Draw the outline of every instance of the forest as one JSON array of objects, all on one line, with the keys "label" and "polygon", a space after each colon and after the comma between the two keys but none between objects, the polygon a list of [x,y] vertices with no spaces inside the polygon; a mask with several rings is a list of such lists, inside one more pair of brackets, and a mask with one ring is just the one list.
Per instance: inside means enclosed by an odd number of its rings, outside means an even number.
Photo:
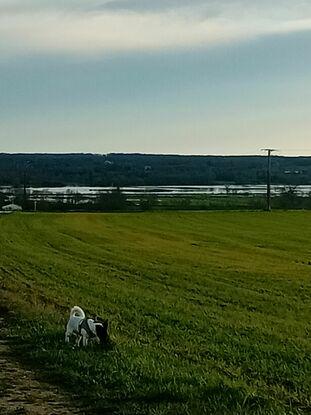
[{"label": "forest", "polygon": [[[214,156],[127,154],[118,154],[114,153],[102,155],[98,154],[14,154],[0,153],[0,186],[20,186],[24,184],[28,186],[64,186],[68,185],[91,186],[187,185],[247,184],[262,184],[266,182],[266,173],[267,161],[265,156]],[[291,157],[273,156],[272,161],[272,183],[286,185],[311,184],[311,157]]]}]

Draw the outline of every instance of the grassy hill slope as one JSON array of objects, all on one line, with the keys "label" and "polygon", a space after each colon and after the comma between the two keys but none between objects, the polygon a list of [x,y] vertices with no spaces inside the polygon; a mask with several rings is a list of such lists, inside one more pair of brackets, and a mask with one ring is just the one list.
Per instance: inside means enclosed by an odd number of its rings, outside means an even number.
[{"label": "grassy hill slope", "polygon": [[[0,217],[0,279],[4,300],[19,316],[11,330],[19,339],[16,349],[23,357],[49,375],[49,379],[78,394],[83,401],[102,414],[203,414],[289,414],[310,413],[311,409],[311,346],[310,342],[311,246],[311,212],[253,213],[228,212],[192,213],[165,212],[137,214],[21,214]],[[96,349],[72,350],[63,343],[64,328],[71,306],[78,304],[91,314],[95,313],[109,318],[114,346],[105,352]]]}]

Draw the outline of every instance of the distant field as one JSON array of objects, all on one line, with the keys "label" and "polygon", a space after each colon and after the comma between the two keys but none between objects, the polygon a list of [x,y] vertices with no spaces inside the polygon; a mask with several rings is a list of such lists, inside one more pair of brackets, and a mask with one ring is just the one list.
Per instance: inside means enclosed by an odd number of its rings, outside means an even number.
[{"label": "distant field", "polygon": [[[21,214],[0,216],[0,281],[4,298],[9,307],[17,312],[18,318],[11,332],[23,339],[15,345],[17,352],[29,363],[40,368],[43,374],[49,373],[50,380],[79,395],[82,401],[101,414],[311,414],[311,212],[171,212],[151,212],[138,214]],[[89,313],[96,313],[109,318],[114,347],[107,351],[69,349],[63,342],[64,327],[71,306],[78,304]]]}]

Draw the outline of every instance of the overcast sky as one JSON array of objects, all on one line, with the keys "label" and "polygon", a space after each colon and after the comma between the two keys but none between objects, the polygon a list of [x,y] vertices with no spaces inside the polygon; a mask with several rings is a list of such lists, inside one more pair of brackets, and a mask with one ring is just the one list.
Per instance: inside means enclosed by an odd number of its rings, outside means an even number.
[{"label": "overcast sky", "polygon": [[311,0],[74,0],[0,0],[0,152],[127,152],[213,154],[256,154],[263,147],[280,148],[280,154],[311,154]]}]

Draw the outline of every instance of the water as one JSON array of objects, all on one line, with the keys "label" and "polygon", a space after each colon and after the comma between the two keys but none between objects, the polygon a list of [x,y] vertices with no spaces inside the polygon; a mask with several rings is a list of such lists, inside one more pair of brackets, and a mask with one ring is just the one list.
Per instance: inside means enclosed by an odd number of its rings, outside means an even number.
[{"label": "water", "polygon": [[[266,192],[266,185],[232,185],[228,186],[222,185],[208,186],[148,186],[126,187],[121,187],[120,190],[127,195],[140,195],[145,194],[161,196],[172,196],[176,195],[180,196],[193,195],[225,195],[229,194],[248,195],[264,195]],[[94,196],[103,193],[109,192],[115,189],[111,187],[93,187],[65,186],[67,187],[41,188],[29,188],[28,191],[33,197],[37,194],[45,194],[50,196],[55,195],[68,195],[80,194],[86,196]],[[295,187],[297,194],[308,196],[311,191],[311,185],[303,185]],[[280,194],[286,187],[281,185],[273,185],[270,192],[274,195]]]},{"label": "water", "polygon": [[[240,195],[249,196],[262,195],[266,194],[266,185],[215,185],[203,186],[200,185],[196,186],[145,186],[121,187],[120,190],[130,198],[135,196],[148,195],[162,196],[169,197],[178,196],[213,195],[217,196],[224,195]],[[64,187],[43,187],[35,188],[33,187],[27,188],[27,192],[32,200],[43,200],[68,199],[74,197],[81,196],[81,198],[91,200],[100,194],[110,192],[116,188],[110,187],[92,187],[70,186]],[[298,195],[307,196],[311,193],[311,185],[301,185],[294,188]],[[287,187],[283,185],[271,185],[271,195],[278,195]],[[10,194],[14,190],[10,187],[1,187],[0,191]],[[19,193],[23,190],[19,188]]]}]

